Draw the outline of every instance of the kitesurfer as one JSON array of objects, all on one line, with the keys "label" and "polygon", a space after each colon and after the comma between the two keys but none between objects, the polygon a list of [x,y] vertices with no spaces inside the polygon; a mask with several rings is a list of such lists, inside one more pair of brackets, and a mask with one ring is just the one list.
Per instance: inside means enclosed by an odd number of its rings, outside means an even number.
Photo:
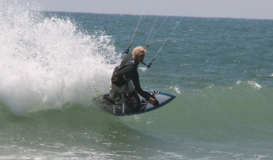
[{"label": "kitesurfer", "polygon": [[[144,98],[151,104],[154,104],[156,101],[150,94],[142,90],[141,86],[140,88],[139,76],[137,68],[139,63],[143,62],[145,55],[146,57],[147,50],[140,46],[135,48],[134,49],[132,53],[133,54],[128,54],[118,67],[115,68],[113,74],[111,78],[110,89],[110,96],[112,100],[114,100],[115,104],[118,105],[122,105],[124,101],[125,95],[128,91],[129,95],[128,93],[129,98],[132,97],[132,96],[135,91]],[[160,106],[155,106],[158,107]]]}]

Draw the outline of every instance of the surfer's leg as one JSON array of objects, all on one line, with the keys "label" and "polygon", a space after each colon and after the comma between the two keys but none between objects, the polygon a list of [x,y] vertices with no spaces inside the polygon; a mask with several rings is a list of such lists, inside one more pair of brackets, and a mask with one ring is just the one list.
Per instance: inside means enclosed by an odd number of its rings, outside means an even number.
[{"label": "surfer's leg", "polygon": [[132,81],[129,81],[128,84],[127,92],[130,94],[127,94],[127,96],[130,102],[129,103],[130,105],[128,106],[131,106],[136,107],[137,105],[137,101],[134,97],[134,94],[136,94],[136,92],[133,84]]},{"label": "surfer's leg", "polygon": [[110,94],[111,100],[112,98],[115,102],[115,104],[120,105],[122,105],[124,101],[124,90],[126,89],[126,85],[124,85],[120,87],[117,86],[113,84],[110,84]]},{"label": "surfer's leg", "polygon": [[128,83],[128,85],[127,89],[128,93],[130,93],[134,92],[135,89],[133,84],[131,79]]},{"label": "surfer's leg", "polygon": [[134,95],[135,90],[134,86],[132,82],[133,81],[129,81],[128,83],[127,92],[128,92],[127,96],[128,96],[130,100],[134,100],[133,93]]}]

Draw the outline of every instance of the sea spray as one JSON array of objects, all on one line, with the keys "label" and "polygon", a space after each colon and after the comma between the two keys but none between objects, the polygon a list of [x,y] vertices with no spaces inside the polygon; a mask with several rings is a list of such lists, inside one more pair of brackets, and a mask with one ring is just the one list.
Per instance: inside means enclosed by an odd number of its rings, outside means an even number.
[{"label": "sea spray", "polygon": [[30,110],[51,109],[61,109],[64,104],[69,102],[84,105],[88,105],[93,97],[107,91],[112,69],[116,62],[120,61],[120,54],[115,51],[112,38],[101,31],[95,31],[91,36],[83,31],[78,30],[77,25],[73,20],[67,18],[63,19],[55,17],[45,18],[42,13],[24,8],[20,5],[16,3],[11,5],[6,1],[1,1],[1,8],[5,8],[1,15],[0,34],[1,57],[0,64],[1,73],[0,78],[0,101],[15,114],[23,114]]}]

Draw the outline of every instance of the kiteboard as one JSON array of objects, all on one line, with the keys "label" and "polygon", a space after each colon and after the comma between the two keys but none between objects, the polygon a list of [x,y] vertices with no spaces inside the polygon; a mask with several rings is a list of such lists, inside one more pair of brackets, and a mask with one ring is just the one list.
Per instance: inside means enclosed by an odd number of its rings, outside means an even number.
[{"label": "kiteboard", "polygon": [[154,105],[149,103],[148,102],[145,98],[136,93],[133,94],[134,100],[130,100],[129,98],[125,98],[123,105],[115,105],[114,101],[111,99],[109,94],[105,94],[95,98],[93,100],[98,102],[100,108],[116,116],[125,116],[139,114],[151,111],[162,107],[170,102],[174,99],[176,98],[176,96],[171,94],[158,91],[152,91],[148,90],[144,92],[148,92],[150,94],[156,99],[156,103]]}]

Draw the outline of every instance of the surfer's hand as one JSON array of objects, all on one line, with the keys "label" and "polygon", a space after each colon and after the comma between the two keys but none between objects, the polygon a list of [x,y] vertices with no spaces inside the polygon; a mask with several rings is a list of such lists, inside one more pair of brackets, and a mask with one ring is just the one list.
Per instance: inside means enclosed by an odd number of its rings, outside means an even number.
[{"label": "surfer's hand", "polygon": [[148,101],[150,104],[154,104],[155,103],[155,99],[151,97],[150,97]]}]

